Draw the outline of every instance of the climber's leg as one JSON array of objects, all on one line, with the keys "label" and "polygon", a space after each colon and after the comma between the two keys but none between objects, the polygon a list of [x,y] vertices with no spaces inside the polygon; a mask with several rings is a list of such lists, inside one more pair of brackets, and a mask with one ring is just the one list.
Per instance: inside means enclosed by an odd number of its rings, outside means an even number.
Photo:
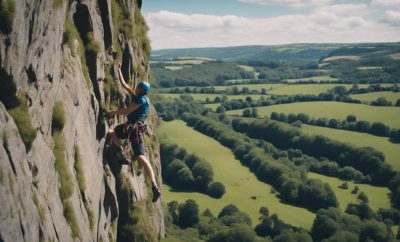
[{"label": "climber's leg", "polygon": [[142,167],[144,167],[146,174],[148,178],[149,179],[150,179],[153,185],[157,186],[157,185],[153,169],[152,168],[150,163],[147,158],[143,155],[140,155],[136,156],[136,158],[139,163]]},{"label": "climber's leg", "polygon": [[108,134],[109,138],[110,137],[114,144],[116,144],[119,148],[122,144],[121,140],[117,137],[117,136],[114,130],[112,129],[110,129],[107,134]]},{"label": "climber's leg", "polygon": [[121,139],[126,139],[128,138],[128,134],[123,131],[125,124],[120,124],[115,127],[115,129],[110,129],[108,132],[108,134],[111,138],[114,143],[115,144],[119,147],[123,146],[122,145]]},{"label": "climber's leg", "polygon": [[138,143],[135,143],[135,139],[131,141],[134,154],[136,159],[142,167],[144,167],[146,174],[147,178],[151,180],[152,186],[153,197],[152,202],[156,202],[161,194],[156,181],[154,172],[152,167],[149,161],[146,157],[145,154],[145,150],[143,137],[144,136],[140,135]]},{"label": "climber's leg", "polygon": [[161,194],[161,193],[156,182],[154,172],[149,161],[148,160],[144,155],[140,155],[136,156],[137,161],[144,167],[147,177],[151,180],[152,184],[152,189],[153,195],[152,202],[156,202]]}]

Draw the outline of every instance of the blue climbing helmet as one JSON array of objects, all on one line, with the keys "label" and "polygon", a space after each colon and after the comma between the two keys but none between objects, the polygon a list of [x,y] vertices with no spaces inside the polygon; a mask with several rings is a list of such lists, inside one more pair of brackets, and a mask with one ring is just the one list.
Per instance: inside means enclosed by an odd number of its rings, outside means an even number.
[{"label": "blue climbing helmet", "polygon": [[138,84],[138,87],[145,91],[147,95],[147,93],[151,90],[149,89],[151,88],[149,82],[145,81],[141,82]]}]

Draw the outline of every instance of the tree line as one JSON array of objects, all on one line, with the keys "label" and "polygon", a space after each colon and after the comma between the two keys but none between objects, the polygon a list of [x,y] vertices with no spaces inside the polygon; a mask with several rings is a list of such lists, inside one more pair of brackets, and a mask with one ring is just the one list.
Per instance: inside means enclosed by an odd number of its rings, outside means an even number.
[{"label": "tree line", "polygon": [[[272,112],[270,116],[271,119],[274,120],[287,123],[293,123],[299,121],[306,124],[337,129],[354,131],[364,133],[368,133],[373,135],[385,137],[389,137],[392,142],[400,142],[400,130],[394,128],[392,129],[388,126],[381,122],[375,122],[371,123],[365,120],[357,120],[357,117],[354,115],[348,115],[345,120],[343,120],[332,118],[331,119],[325,118],[320,118],[316,119],[311,117],[307,114],[303,113],[294,114],[294,113],[287,114],[283,113]],[[242,115],[246,117],[244,113]]]},{"label": "tree line", "polygon": [[270,213],[268,207],[261,207],[259,210],[260,216],[253,230],[252,226],[252,222],[248,215],[238,209],[235,205],[231,204],[226,205],[216,216],[208,209],[204,210],[201,214],[197,202],[190,199],[185,202],[181,203],[174,201],[167,203],[168,210],[165,215],[167,238],[175,239],[183,241],[234,242],[282,242],[299,241],[303,242],[322,241],[358,241],[362,242],[373,241],[381,242],[392,241],[397,238],[400,239],[400,233],[394,234],[391,228],[392,224],[385,217],[389,216],[394,216],[398,218],[399,214],[389,210],[379,210],[378,215],[366,218],[360,217],[359,214],[344,213],[337,208],[320,209],[317,213],[310,232],[304,229],[292,226],[279,219],[278,215]]},{"label": "tree line", "polygon": [[260,218],[254,230],[252,227],[252,222],[249,216],[245,213],[241,211],[233,204],[229,204],[222,208],[220,212],[215,217],[209,209],[204,210],[200,215],[199,207],[196,201],[190,199],[182,203],[172,201],[168,203],[168,211],[165,216],[167,236],[184,241],[230,242],[268,242],[273,241],[277,242],[292,241],[293,238],[304,238],[300,241],[311,242],[312,238],[305,229],[295,227],[285,223],[275,214],[270,215],[268,208],[264,207],[260,208]]},{"label": "tree line", "polygon": [[274,148],[272,145],[262,141],[258,142],[240,133],[233,131],[231,127],[222,123],[207,117],[186,113],[180,117],[186,121],[188,125],[201,132],[216,139],[223,145],[231,149],[237,158],[253,172],[259,180],[271,184],[278,191],[281,198],[286,201],[296,205],[300,205],[312,209],[327,208],[333,206],[337,206],[338,202],[334,193],[329,184],[320,181],[315,179],[308,179],[306,175],[306,169],[302,166],[296,166],[288,159],[284,157],[278,157],[279,162],[275,161],[269,154],[269,150]]},{"label": "tree line", "polygon": [[163,171],[162,173],[163,179],[166,183],[176,189],[191,191],[196,191],[208,194],[212,197],[217,198],[222,197],[225,192],[225,188],[223,184],[219,182],[213,182],[213,178],[214,174],[213,169],[209,162],[201,158],[194,154],[188,154],[185,149],[174,144],[170,144],[161,139],[160,151],[161,159],[161,163]]},{"label": "tree line", "polygon": [[202,64],[194,65],[177,70],[169,70],[164,68],[163,64],[152,64],[152,72],[156,80],[159,87],[193,86],[203,87],[213,85],[225,85],[226,80],[237,79],[241,79],[254,78],[254,73],[245,71],[243,69],[232,63],[216,62],[207,62]]},{"label": "tree line", "polygon": [[336,162],[341,166],[351,166],[365,174],[370,175],[372,184],[387,186],[390,180],[394,177],[395,173],[392,167],[384,162],[385,158],[383,153],[370,147],[357,147],[353,145],[334,140],[321,135],[311,135],[303,134],[299,129],[282,124],[272,120],[251,120],[237,119],[231,124],[235,131],[244,133],[253,138],[259,139],[263,139],[273,144],[279,148],[287,149],[292,148],[300,149],[307,154],[316,157],[325,157]]}]

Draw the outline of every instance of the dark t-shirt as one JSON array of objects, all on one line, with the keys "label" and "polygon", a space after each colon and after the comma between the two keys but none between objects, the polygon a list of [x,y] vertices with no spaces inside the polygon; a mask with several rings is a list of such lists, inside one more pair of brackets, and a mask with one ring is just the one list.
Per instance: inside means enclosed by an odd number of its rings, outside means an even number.
[{"label": "dark t-shirt", "polygon": [[132,112],[128,114],[128,122],[133,123],[140,120],[140,121],[144,121],[145,120],[150,109],[150,103],[148,98],[144,95],[140,96],[133,95],[131,96],[132,102],[138,104],[138,108],[136,109]]}]

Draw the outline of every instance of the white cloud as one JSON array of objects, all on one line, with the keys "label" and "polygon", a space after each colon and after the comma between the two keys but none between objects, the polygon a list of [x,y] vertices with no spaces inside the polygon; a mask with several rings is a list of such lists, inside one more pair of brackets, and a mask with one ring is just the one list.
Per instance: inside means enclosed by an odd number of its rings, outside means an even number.
[{"label": "white cloud", "polygon": [[376,7],[391,8],[400,8],[400,0],[372,0],[371,5],[372,6]]},{"label": "white cloud", "polygon": [[[361,16],[348,16],[344,12],[341,7],[337,7],[335,12],[321,9],[312,11],[309,15],[285,15],[276,17],[264,18],[248,18],[230,15],[224,16],[197,14],[190,15],[186,14],[166,11],[162,11],[146,14],[145,17],[150,27],[150,36],[152,43],[154,49],[167,48],[199,47],[222,46],[249,45],[259,44],[259,45],[292,43],[351,42],[373,42],[398,41],[400,37],[400,28],[392,28],[385,23],[370,21]],[[398,15],[391,13],[388,20],[395,21]]]},{"label": "white cloud", "polygon": [[400,12],[389,10],[385,12],[385,15],[383,19],[382,18],[382,22],[384,22],[394,26],[399,26],[400,28]]},{"label": "white cloud", "polygon": [[365,4],[334,4],[336,5],[325,6],[319,7],[314,9],[313,12],[326,12],[341,16],[361,16],[366,15],[369,11],[369,7]]},{"label": "white cloud", "polygon": [[292,7],[309,7],[325,5],[330,3],[334,0],[237,0],[240,2],[256,4],[263,5],[282,5]]}]

